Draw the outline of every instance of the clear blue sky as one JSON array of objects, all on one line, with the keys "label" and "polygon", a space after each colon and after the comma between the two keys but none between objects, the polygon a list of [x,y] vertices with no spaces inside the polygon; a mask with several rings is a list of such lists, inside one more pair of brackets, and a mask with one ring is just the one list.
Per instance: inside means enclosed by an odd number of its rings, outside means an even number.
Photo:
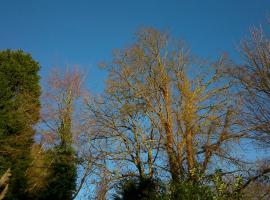
[{"label": "clear blue sky", "polygon": [[248,34],[250,27],[264,22],[266,17],[270,12],[270,0],[164,0],[61,0],[0,0],[0,49],[21,49],[32,54],[35,59],[42,65],[41,76],[44,77],[52,66],[60,66],[77,64],[82,67],[88,69],[90,89],[97,92],[102,90],[105,73],[97,68],[97,64],[104,60],[109,61],[113,48],[120,48],[132,42],[134,38],[134,33],[138,28],[150,26],[165,30],[169,30],[173,36],[183,38],[194,52],[199,55],[213,57],[226,51],[234,57],[237,43],[243,36]]}]

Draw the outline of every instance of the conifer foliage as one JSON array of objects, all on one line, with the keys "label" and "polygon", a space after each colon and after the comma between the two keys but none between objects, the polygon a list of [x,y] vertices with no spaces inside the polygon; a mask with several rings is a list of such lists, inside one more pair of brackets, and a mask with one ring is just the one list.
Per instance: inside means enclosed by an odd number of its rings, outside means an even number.
[{"label": "conifer foliage", "polygon": [[34,142],[33,137],[35,133],[33,127],[39,120],[39,115],[40,105],[39,98],[41,90],[39,83],[40,78],[38,74],[40,66],[29,54],[27,54],[20,50],[16,51],[8,50],[0,51],[0,167],[0,174],[2,174],[9,168],[11,168],[11,174],[12,174],[6,199],[27,199],[26,189],[27,183],[25,172],[30,164],[31,163],[30,152],[31,147]]}]

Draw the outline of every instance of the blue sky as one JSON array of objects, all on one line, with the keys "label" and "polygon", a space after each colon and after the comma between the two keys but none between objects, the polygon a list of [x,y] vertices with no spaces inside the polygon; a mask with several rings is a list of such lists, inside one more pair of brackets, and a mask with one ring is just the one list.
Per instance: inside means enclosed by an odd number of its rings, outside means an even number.
[{"label": "blue sky", "polygon": [[264,0],[159,0],[55,0],[0,0],[0,50],[8,48],[15,49],[21,49],[31,54],[42,65],[41,76],[44,77],[52,67],[77,64],[88,71],[88,85],[93,92],[98,92],[102,91],[106,74],[98,68],[98,62],[110,60],[113,49],[123,47],[131,43],[134,38],[134,33],[141,27],[146,27],[150,26],[169,31],[174,37],[181,38],[189,45],[194,53],[207,57],[213,57],[227,51],[233,58],[237,58],[236,47],[240,39],[247,34],[251,27],[265,22],[265,18],[270,12],[270,0]]}]

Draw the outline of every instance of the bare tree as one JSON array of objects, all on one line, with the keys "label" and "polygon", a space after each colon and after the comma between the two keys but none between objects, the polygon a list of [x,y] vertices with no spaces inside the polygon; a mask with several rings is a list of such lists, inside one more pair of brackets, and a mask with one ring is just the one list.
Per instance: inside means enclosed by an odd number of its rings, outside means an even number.
[{"label": "bare tree", "polygon": [[161,140],[155,135],[156,131],[149,124],[149,119],[147,120],[143,113],[135,108],[136,105],[129,105],[127,100],[122,101],[119,97],[114,98],[113,96],[105,96],[101,99],[97,99],[93,102],[88,102],[89,117],[91,120],[91,129],[95,138],[92,138],[94,147],[99,153],[99,158],[102,158],[113,164],[113,168],[107,168],[115,177],[119,178],[124,177],[128,174],[132,176],[137,176],[141,178],[148,177],[153,177],[154,166],[153,165],[158,155],[159,148],[156,144],[156,140]]},{"label": "bare tree", "polygon": [[242,98],[244,102],[245,108],[243,112],[245,113],[243,116],[246,122],[246,129],[248,129],[254,138],[255,137],[262,144],[267,147],[270,147],[270,79],[270,45],[269,36],[265,34],[262,28],[254,28],[251,33],[251,37],[241,42],[240,51],[244,63],[229,69],[229,74],[238,81],[240,87]]},{"label": "bare tree", "polygon": [[[50,155],[51,161],[48,167],[52,170],[59,165],[64,166],[64,167],[58,169],[65,169],[67,174],[62,174],[65,172],[61,172],[52,171],[49,181],[55,181],[48,186],[56,188],[49,188],[49,190],[53,190],[59,196],[71,199],[75,198],[78,194],[83,184],[91,169],[91,154],[84,154],[84,150],[81,137],[82,138],[85,131],[81,123],[82,118],[80,113],[83,108],[83,99],[84,95],[83,80],[84,76],[77,68],[71,69],[67,68],[64,72],[58,70],[54,70],[49,77],[48,82],[48,86],[45,91],[43,97],[43,102],[42,123],[41,127],[42,133],[43,146]],[[77,182],[76,170],[80,167],[80,174],[78,182],[79,182],[77,189],[76,190]],[[65,188],[63,191],[56,191],[57,187]],[[71,171],[67,171],[69,167]],[[60,185],[64,183],[63,187]],[[47,191],[48,194],[51,191]]]},{"label": "bare tree", "polygon": [[[178,181],[187,175],[192,179],[197,169],[205,173],[214,158],[227,161],[238,165],[241,159],[234,158],[232,151],[233,143],[237,142],[246,135],[234,130],[239,122],[235,119],[237,107],[230,90],[231,83],[222,77],[220,70],[226,63],[226,59],[222,56],[219,61],[214,63],[193,61],[192,57],[187,49],[181,43],[174,41],[165,33],[161,33],[153,29],[145,29],[138,33],[136,43],[128,48],[115,52],[113,62],[104,66],[109,72],[105,97],[99,107],[88,106],[92,114],[92,119],[96,119],[95,128],[98,137],[108,140],[109,148],[107,154],[114,161],[129,161],[134,165],[139,176],[152,175],[154,171],[167,170],[174,181]],[[163,155],[167,153],[167,160]]]},{"label": "bare tree", "polygon": [[64,73],[60,71],[56,70],[52,71],[50,76],[48,79],[48,87],[43,96],[44,98],[42,118],[43,122],[47,125],[49,132],[55,138],[63,145],[71,145],[73,136],[72,132],[72,122],[73,118],[75,106],[75,102],[82,96],[81,89],[82,82],[83,78],[81,73],[76,69],[73,71],[67,68]]}]

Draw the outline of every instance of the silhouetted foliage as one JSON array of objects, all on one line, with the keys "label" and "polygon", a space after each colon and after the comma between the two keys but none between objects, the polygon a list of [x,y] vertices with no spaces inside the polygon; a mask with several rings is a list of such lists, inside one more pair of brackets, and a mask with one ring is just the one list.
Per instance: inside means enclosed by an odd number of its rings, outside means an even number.
[{"label": "silhouetted foliage", "polygon": [[118,192],[119,193],[115,194],[114,200],[152,200],[161,199],[164,191],[164,187],[162,185],[160,181],[149,178],[140,179],[136,178],[131,178],[121,182],[118,187]]},{"label": "silhouetted foliage", "polygon": [[37,199],[44,200],[50,199],[59,200],[72,200],[73,194],[75,192],[76,188],[76,180],[77,176],[76,171],[76,166],[73,157],[73,152],[69,149],[64,149],[60,147],[56,147],[48,152],[46,153],[51,156],[50,160],[52,160],[50,172],[50,176],[48,177],[46,186],[42,193],[39,194],[39,198]]}]

